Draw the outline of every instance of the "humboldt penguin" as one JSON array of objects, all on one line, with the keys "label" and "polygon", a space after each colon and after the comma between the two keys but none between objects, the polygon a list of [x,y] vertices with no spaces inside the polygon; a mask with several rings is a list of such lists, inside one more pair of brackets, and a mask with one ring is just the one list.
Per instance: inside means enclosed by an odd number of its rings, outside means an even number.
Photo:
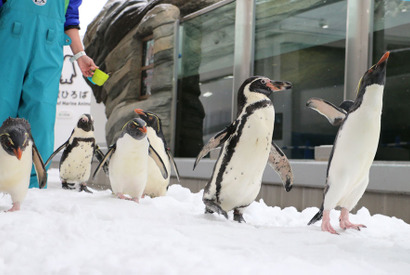
[{"label": "humboldt penguin", "polygon": [[8,118],[3,123],[0,129],[0,192],[9,193],[12,200],[12,207],[7,211],[18,211],[28,191],[32,166],[34,164],[40,188],[45,187],[47,180],[47,175],[43,161],[35,144],[32,136],[30,124],[25,119],[19,118]]},{"label": "humboldt penguin", "polygon": [[307,106],[323,115],[334,125],[340,125],[334,143],[328,164],[323,203],[318,213],[310,220],[309,225],[323,218],[321,229],[337,235],[336,230],[330,225],[330,211],[337,206],[341,207],[341,212],[339,220],[339,224],[342,229],[352,228],[358,230],[367,226],[360,224],[354,224],[349,221],[349,213],[363,195],[368,185],[370,168],[375,156],[379,141],[383,100],[383,94],[386,76],[386,67],[390,52],[386,52],[378,62],[365,72],[358,85],[357,96],[354,102],[344,103],[339,107],[321,99],[313,98],[307,102]]},{"label": "humboldt penguin", "polygon": [[268,96],[273,92],[289,89],[293,86],[289,82],[273,81],[265,77],[254,76],[247,79],[238,90],[238,115],[235,121],[211,138],[198,155],[194,165],[194,170],[198,162],[211,150],[221,146],[221,151],[214,167],[213,175],[204,190],[203,199],[205,206],[205,213],[211,213],[215,212],[223,215],[228,218],[227,212],[234,209],[234,221],[245,222],[243,215],[244,209],[254,201],[260,191],[262,176],[267,163],[279,174],[286,190],[290,192],[293,182],[293,176],[291,167],[288,160],[284,154],[272,140],[273,136],[275,113],[273,104]]},{"label": "humboldt penguin", "polygon": [[96,143],[94,133],[94,122],[92,116],[89,114],[83,114],[79,119],[68,140],[53,152],[52,154],[46,162],[46,166],[50,162],[57,153],[64,149],[59,165],[60,178],[62,183],[62,188],[67,189],[74,189],[76,184],[79,184],[79,191],[83,191],[93,193],[87,188],[86,183],[90,176],[93,156],[95,156],[99,161],[103,159],[104,155],[101,151]]},{"label": "humboldt penguin", "polygon": [[[138,114],[140,118],[144,120],[147,124],[147,136],[149,140],[150,144],[160,156],[164,163],[167,171],[170,171],[172,163],[177,178],[179,182],[179,174],[174,160],[168,147],[164,136],[162,130],[162,124],[161,120],[158,115],[152,112],[146,111],[141,110],[143,109],[135,109],[134,111]],[[147,195],[151,197],[155,197],[167,195],[166,194],[170,181],[170,172],[167,178],[163,178],[162,174],[160,169],[156,163],[152,158],[148,158],[148,178],[144,193],[144,195]]]},{"label": "humboldt penguin", "polygon": [[96,169],[93,178],[97,174],[101,167],[109,160],[108,168],[111,187],[114,194],[121,199],[130,199],[136,202],[142,197],[148,178],[148,158],[153,158],[161,172],[161,174],[164,179],[168,178],[168,172],[161,158],[155,150],[150,144],[147,135],[146,122],[139,118],[134,118],[124,125],[121,132],[115,138],[115,142],[110,147],[107,153]]}]

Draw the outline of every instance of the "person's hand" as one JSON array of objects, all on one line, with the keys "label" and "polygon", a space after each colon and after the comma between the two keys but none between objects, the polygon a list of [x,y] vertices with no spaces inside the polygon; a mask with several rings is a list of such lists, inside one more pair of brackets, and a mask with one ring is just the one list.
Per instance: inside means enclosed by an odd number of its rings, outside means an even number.
[{"label": "person's hand", "polygon": [[83,55],[85,56],[81,56],[78,60],[77,58],[77,62],[82,73],[85,77],[91,77],[94,73],[95,70],[99,68],[99,67],[95,65],[94,61],[88,56],[87,55]]}]

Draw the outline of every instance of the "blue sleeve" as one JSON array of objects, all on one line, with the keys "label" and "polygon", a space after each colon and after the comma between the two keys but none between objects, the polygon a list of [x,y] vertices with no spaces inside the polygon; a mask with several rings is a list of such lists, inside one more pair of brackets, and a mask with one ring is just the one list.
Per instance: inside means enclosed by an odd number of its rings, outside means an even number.
[{"label": "blue sleeve", "polygon": [[65,24],[65,28],[74,26],[79,27],[80,22],[79,19],[79,6],[81,5],[82,1],[83,0],[69,0],[69,4],[67,9],[65,17],[66,19]]}]

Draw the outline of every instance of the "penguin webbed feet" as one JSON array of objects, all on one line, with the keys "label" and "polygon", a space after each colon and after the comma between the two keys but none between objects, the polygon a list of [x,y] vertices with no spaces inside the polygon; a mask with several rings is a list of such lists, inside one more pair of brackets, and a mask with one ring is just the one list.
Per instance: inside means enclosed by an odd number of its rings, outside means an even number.
[{"label": "penguin webbed feet", "polygon": [[360,228],[367,228],[365,225],[361,224],[354,224],[350,222],[349,217],[349,213],[348,209],[344,208],[342,208],[339,220],[339,224],[341,228],[345,230],[348,229],[355,229],[359,231],[362,229]]},{"label": "penguin webbed feet", "polygon": [[90,193],[92,194],[93,192],[87,188],[89,187],[86,186],[86,184],[82,184],[84,183],[80,184],[80,187],[79,192],[85,191],[84,192]]},{"label": "penguin webbed feet", "polygon": [[244,220],[243,215],[240,210],[236,209],[234,209],[234,218],[233,216],[234,221],[236,221],[240,223],[246,223],[245,218]]},{"label": "penguin webbed feet", "polygon": [[206,199],[203,199],[203,201],[206,207],[205,209],[205,213],[207,214],[211,214],[215,212],[222,215],[227,219],[228,219],[228,215],[226,211],[225,211],[217,204],[214,201]]},{"label": "penguin webbed feet", "polygon": [[64,189],[71,190],[75,189],[74,185],[76,184],[72,183],[68,183],[64,181],[62,183],[62,188]]}]

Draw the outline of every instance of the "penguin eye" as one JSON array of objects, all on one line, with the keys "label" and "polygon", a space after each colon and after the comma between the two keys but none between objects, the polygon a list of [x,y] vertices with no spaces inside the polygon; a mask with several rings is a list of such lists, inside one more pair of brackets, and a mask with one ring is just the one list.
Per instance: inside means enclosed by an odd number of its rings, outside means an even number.
[{"label": "penguin eye", "polygon": [[9,140],[11,139],[7,139],[6,142],[6,146],[8,147],[10,147],[14,144]]},{"label": "penguin eye", "polygon": [[266,81],[266,79],[261,79],[261,82],[264,86],[267,82]]},{"label": "penguin eye", "polygon": [[135,129],[137,126],[137,124],[135,123],[131,123],[130,127],[133,129]]}]

